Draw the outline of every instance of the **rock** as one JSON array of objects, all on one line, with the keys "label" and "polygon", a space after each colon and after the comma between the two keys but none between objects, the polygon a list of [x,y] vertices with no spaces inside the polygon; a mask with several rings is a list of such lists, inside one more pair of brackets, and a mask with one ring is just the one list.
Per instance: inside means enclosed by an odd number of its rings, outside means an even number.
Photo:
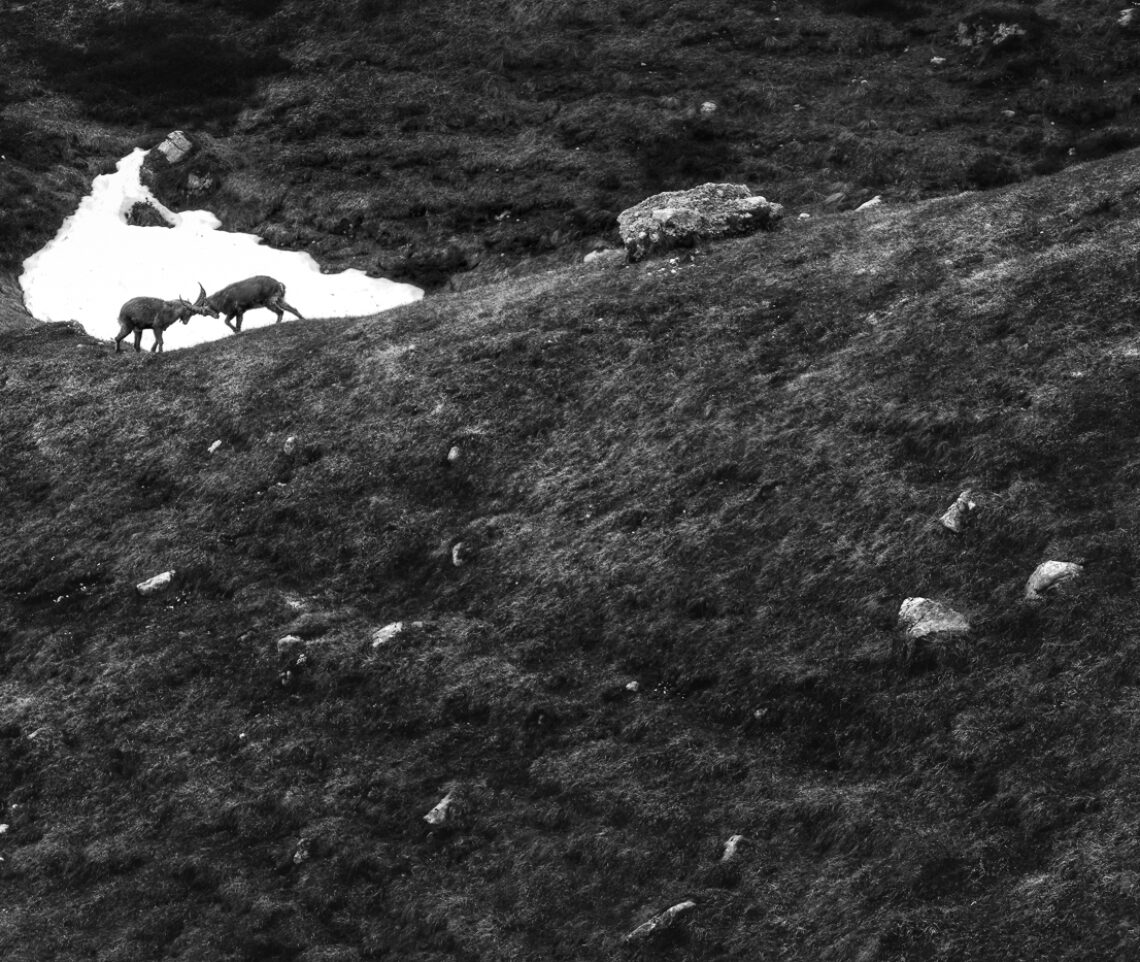
[{"label": "rock", "polygon": [[619,229],[629,261],[638,261],[650,254],[694,245],[698,242],[748,234],[763,229],[772,229],[783,216],[783,207],[754,194],[744,185],[710,183],[687,190],[657,194],[620,213],[618,219]]},{"label": "rock", "polygon": [[453,445],[449,450],[447,456],[447,461],[451,464],[455,464],[460,460],[461,454],[461,448],[457,445]]},{"label": "rock", "polygon": [[741,844],[745,842],[745,836],[738,834],[734,834],[726,841],[721,861],[726,862],[732,860],[736,855]]},{"label": "rock", "polygon": [[798,220],[805,220],[810,219],[811,215],[806,212],[801,212],[798,216]]},{"label": "rock", "polygon": [[425,821],[434,826],[442,825],[452,817],[452,808],[454,800],[454,793],[450,791],[423,817]]},{"label": "rock", "polygon": [[971,47],[997,47],[1010,44],[1027,36],[1028,30],[1020,23],[1003,20],[992,14],[985,12],[980,12],[971,15],[958,23],[956,30],[956,41],[960,46]]},{"label": "rock", "polygon": [[900,625],[905,626],[905,637],[912,640],[934,635],[956,635],[970,632],[969,621],[962,615],[939,602],[919,597],[912,597],[904,600],[901,604],[898,617]]},{"label": "rock", "polygon": [[291,657],[299,653],[304,651],[306,644],[304,640],[298,636],[290,634],[278,639],[276,643],[276,648],[278,655],[282,656]]},{"label": "rock", "polygon": [[410,627],[420,627],[424,624],[421,622],[406,623],[402,621],[398,621],[387,625],[377,629],[371,634],[372,646],[375,649],[389,643]]},{"label": "rock", "polygon": [[719,108],[715,102],[711,101],[705,101],[700,105],[699,112],[702,117],[709,117],[716,113]]},{"label": "rock", "polygon": [[167,137],[156,149],[166,160],[170,164],[180,163],[194,148],[193,144],[183,131],[177,130],[171,132]]},{"label": "rock", "polygon": [[297,440],[295,436],[289,436],[285,441],[282,448],[283,452],[286,456],[291,456],[297,451]]},{"label": "rock", "polygon": [[696,905],[695,901],[688,900],[674,905],[636,928],[624,937],[624,941],[628,942],[641,940],[655,933],[672,925],[679,916],[694,909]]},{"label": "rock", "polygon": [[625,690],[633,693],[637,693],[640,689],[640,683],[636,680],[632,680],[625,685]]},{"label": "rock", "polygon": [[931,64],[937,66],[946,63],[946,58],[938,56],[933,56],[930,61]]},{"label": "rock", "polygon": [[1140,17],[1137,16],[1137,8],[1131,7],[1120,10],[1120,14],[1117,22],[1120,27],[1129,27],[1137,25],[1140,21]]},{"label": "rock", "polygon": [[460,541],[451,548],[451,559],[453,566],[458,567],[462,566],[468,562],[472,555],[465,542]]},{"label": "rock", "polygon": [[209,447],[208,452],[209,454],[213,454],[220,448],[222,444],[222,439],[215,440]]},{"label": "rock", "polygon": [[875,195],[875,196],[856,207],[855,210],[857,212],[876,207],[882,203],[881,195]]},{"label": "rock", "polygon": [[137,593],[143,596],[147,596],[161,592],[169,588],[172,583],[175,573],[173,570],[169,570],[140,583],[136,587]]},{"label": "rock", "polygon": [[941,524],[946,528],[956,533],[962,532],[969,522],[971,513],[975,510],[976,504],[970,499],[971,491],[965,490],[959,495],[957,499],[940,518]]},{"label": "rock", "polygon": [[1085,570],[1081,564],[1051,560],[1043,563],[1037,567],[1028,580],[1025,592],[1025,599],[1033,601],[1040,600],[1044,593],[1081,576]]}]

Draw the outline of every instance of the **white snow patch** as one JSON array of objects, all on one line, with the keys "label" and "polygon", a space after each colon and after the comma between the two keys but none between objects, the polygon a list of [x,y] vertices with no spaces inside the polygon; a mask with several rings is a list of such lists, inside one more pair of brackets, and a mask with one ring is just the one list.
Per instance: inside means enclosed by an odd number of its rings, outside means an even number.
[{"label": "white snow patch", "polygon": [[[347,317],[369,315],[420,299],[424,292],[418,287],[369,276],[353,268],[337,274],[322,274],[318,264],[308,253],[274,250],[253,235],[223,231],[219,220],[207,211],[174,212],[160,205],[138,178],[145,150],[138,148],[118,163],[116,172],[95,178],[91,192],[45,247],[25,261],[20,281],[28,311],[43,321],[79,320],[91,335],[111,340],[118,332],[117,316],[123,303],[136,295],[195,300],[199,281],[211,294],[227,284],[258,274],[269,274],[286,285],[286,300],[308,318]],[[193,317],[188,325],[174,324],[163,336],[168,350],[232,336],[221,318]],[[172,227],[139,227],[126,224],[126,214],[137,201],[152,203]],[[272,324],[276,317],[267,309],[256,309],[245,316],[243,331]],[[144,337],[144,351],[152,344],[149,332]]]}]

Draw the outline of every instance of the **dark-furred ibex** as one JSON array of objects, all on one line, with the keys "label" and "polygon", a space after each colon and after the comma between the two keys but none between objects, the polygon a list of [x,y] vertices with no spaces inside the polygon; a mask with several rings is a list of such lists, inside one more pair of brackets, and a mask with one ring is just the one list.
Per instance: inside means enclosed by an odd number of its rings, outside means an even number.
[{"label": "dark-furred ibex", "polygon": [[200,315],[219,316],[218,312],[206,304],[205,289],[199,284],[199,298],[192,304],[182,298],[168,301],[158,298],[145,296],[132,298],[122,305],[118,318],[120,329],[115,339],[116,354],[121,351],[121,342],[130,334],[134,333],[134,349],[140,351],[142,331],[149,329],[155,333],[155,344],[151,347],[152,352],[163,352],[163,332],[177,321],[188,323],[190,316]]},{"label": "dark-furred ibex", "polygon": [[[275,312],[279,324],[286,310],[303,320],[301,313],[284,301],[285,285],[270,276],[260,275],[233,283],[206,298],[204,305],[225,316],[225,323],[236,333],[240,333],[244,312],[263,307]],[[236,318],[236,324],[230,321]]]}]

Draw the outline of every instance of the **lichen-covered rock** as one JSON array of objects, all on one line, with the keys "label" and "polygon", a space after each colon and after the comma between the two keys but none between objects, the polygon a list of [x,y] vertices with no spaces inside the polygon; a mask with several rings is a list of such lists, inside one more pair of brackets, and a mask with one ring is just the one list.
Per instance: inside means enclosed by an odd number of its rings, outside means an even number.
[{"label": "lichen-covered rock", "polygon": [[140,201],[132,205],[126,215],[126,221],[129,226],[150,227],[172,227],[173,225],[156,205],[148,202]]},{"label": "lichen-covered rock", "polygon": [[1025,598],[1032,601],[1041,599],[1044,593],[1077,578],[1083,574],[1084,569],[1082,565],[1076,563],[1051,560],[1043,563],[1037,567],[1028,580],[1025,592]]},{"label": "lichen-covered rock", "polygon": [[783,215],[783,207],[753,193],[744,185],[710,183],[687,190],[657,194],[620,213],[618,219],[619,229],[629,261],[637,261],[651,254],[681,247],[690,247],[701,241],[743,235],[774,227]]},{"label": "lichen-covered rock", "polygon": [[740,845],[745,842],[745,836],[738,834],[734,834],[728,838],[725,844],[721,861],[726,862],[730,861],[735,858],[738,852]]},{"label": "lichen-covered rock", "polygon": [[902,602],[899,613],[899,624],[905,628],[905,636],[911,640],[938,635],[953,635],[964,634],[970,631],[969,621],[961,614],[941,603],[933,600],[919,597],[910,597]]}]

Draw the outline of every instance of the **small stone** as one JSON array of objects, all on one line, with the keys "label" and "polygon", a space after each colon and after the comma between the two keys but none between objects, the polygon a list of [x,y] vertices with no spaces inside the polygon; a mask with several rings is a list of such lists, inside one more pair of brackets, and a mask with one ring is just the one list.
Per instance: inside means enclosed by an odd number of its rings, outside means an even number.
[{"label": "small stone", "polygon": [[448,792],[424,817],[425,821],[432,825],[440,825],[447,821],[453,801],[453,792]]},{"label": "small stone", "polygon": [[714,101],[705,101],[700,106],[700,114],[707,117],[717,112],[718,106]]},{"label": "small stone", "polygon": [[459,461],[461,455],[461,451],[458,445],[453,445],[448,452],[447,459],[449,463],[454,464]]},{"label": "small stone", "polygon": [[625,690],[633,693],[637,693],[640,689],[640,683],[636,680],[632,680],[625,685]]},{"label": "small stone", "polygon": [[456,567],[462,566],[469,560],[469,552],[464,542],[458,542],[451,548],[451,556],[452,564]]},{"label": "small stone", "polygon": [[946,58],[938,56],[933,56],[930,61],[931,64],[937,66],[946,63]]},{"label": "small stone", "polygon": [[166,590],[172,583],[175,573],[172,569],[155,576],[143,582],[139,583],[136,587],[137,592],[142,596],[146,596]]},{"label": "small stone", "polygon": [[372,648],[378,648],[390,642],[403,632],[406,624],[402,621],[397,621],[375,630],[372,634]]},{"label": "small stone", "polygon": [[798,220],[805,220],[810,219],[811,215],[806,212],[801,212],[798,216]]},{"label": "small stone", "polygon": [[209,454],[213,454],[222,446],[222,442],[219,438],[218,440],[216,440],[209,446],[208,451]]},{"label": "small stone", "polygon": [[738,834],[734,834],[726,841],[721,861],[726,862],[732,860],[736,855],[741,844],[745,841],[745,836]]},{"label": "small stone", "polygon": [[881,195],[877,195],[855,208],[856,213],[857,212],[865,210],[879,206],[882,202]]},{"label": "small stone", "polygon": [[696,905],[695,901],[688,900],[675,905],[644,923],[625,936],[625,942],[643,939],[655,932],[671,925],[677,917],[693,909]]},{"label": "small stone", "polygon": [[1081,576],[1084,571],[1084,566],[1076,563],[1051,560],[1045,562],[1038,566],[1030,577],[1026,585],[1025,596],[1026,600],[1040,600],[1043,593]]},{"label": "small stone", "polygon": [[964,616],[939,602],[919,597],[912,597],[904,600],[900,606],[899,621],[906,629],[905,633],[908,639],[916,639],[935,634],[963,634],[969,632],[971,626]]},{"label": "small stone", "polygon": [[304,649],[305,643],[303,639],[295,635],[287,635],[277,640],[276,645],[277,653],[282,656],[295,654],[297,652]]},{"label": "small stone", "polygon": [[10,827],[8,824],[4,823],[5,824],[0,824],[0,834],[7,833]]},{"label": "small stone", "polygon": [[956,533],[962,532],[969,522],[971,513],[976,509],[977,505],[970,497],[971,493],[968,489],[959,494],[957,499],[940,518],[941,524],[946,528]]},{"label": "small stone", "polygon": [[297,450],[297,440],[295,436],[289,436],[285,441],[283,447],[283,453],[288,456],[292,456]]},{"label": "small stone", "polygon": [[163,142],[157,148],[163,155],[169,164],[177,164],[193,149],[193,145],[181,129],[171,132]]}]

